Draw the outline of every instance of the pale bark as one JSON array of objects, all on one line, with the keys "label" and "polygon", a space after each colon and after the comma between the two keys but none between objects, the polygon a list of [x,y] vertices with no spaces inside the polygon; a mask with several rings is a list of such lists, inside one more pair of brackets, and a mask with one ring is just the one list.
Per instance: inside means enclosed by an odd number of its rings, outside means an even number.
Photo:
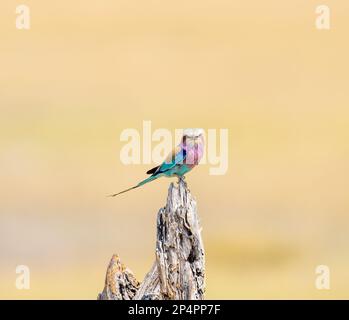
[{"label": "pale bark", "polygon": [[155,262],[141,284],[138,283],[131,271],[123,266],[117,256],[113,256],[108,268],[103,292],[99,294],[98,299],[115,300],[126,300],[130,299],[137,300],[145,299],[150,300],[165,300],[169,299],[182,300],[200,300],[204,298],[205,286],[205,257],[198,216],[196,202],[193,198],[185,182],[180,180],[177,186],[172,182],[169,188],[166,206],[159,210],[157,218],[157,235],[155,257]]}]

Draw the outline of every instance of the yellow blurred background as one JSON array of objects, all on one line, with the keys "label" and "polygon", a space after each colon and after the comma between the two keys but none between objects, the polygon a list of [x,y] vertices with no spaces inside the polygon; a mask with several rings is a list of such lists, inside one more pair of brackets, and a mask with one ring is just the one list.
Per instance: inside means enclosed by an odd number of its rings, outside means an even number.
[{"label": "yellow blurred background", "polygon": [[[349,153],[349,80],[349,2],[345,0],[326,0],[331,10],[331,30],[318,31],[315,27],[317,1],[291,0],[238,1],[226,0],[153,0],[55,1],[29,0],[24,3],[31,9],[31,30],[16,30],[15,23],[17,1],[1,0],[0,8],[0,298],[95,299],[103,287],[106,268],[113,253],[117,253],[141,281],[154,259],[156,213],[165,204],[169,179],[163,179],[116,198],[106,198],[107,194],[127,188],[144,178],[149,165],[122,165],[118,155],[124,143],[119,140],[121,131],[126,128],[142,129],[143,120],[151,120],[153,129],[195,127],[229,129],[229,171],[223,176],[209,176],[209,164],[200,166],[186,177],[198,204],[206,250],[207,298],[297,299],[349,298],[349,222],[348,171]],[[316,265],[328,265],[331,272],[331,290],[316,290]],[[16,265],[27,265],[30,269],[30,290],[16,290]]]}]

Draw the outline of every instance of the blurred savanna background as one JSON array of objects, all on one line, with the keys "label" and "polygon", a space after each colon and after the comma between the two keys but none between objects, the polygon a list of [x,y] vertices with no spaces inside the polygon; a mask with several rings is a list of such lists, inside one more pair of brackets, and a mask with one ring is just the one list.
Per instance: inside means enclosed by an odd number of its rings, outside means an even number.
[{"label": "blurred savanna background", "polygon": [[[331,10],[331,29],[319,31],[315,27],[317,1],[291,0],[238,1],[224,0],[153,0],[55,1],[27,0],[31,15],[31,30],[17,30],[15,25],[17,1],[1,0],[0,8],[0,299],[95,299],[103,287],[106,268],[113,253],[117,253],[141,281],[154,259],[156,213],[165,202],[170,179],[164,179],[113,199],[105,196],[129,187],[145,177],[145,173],[152,165],[122,165],[119,154],[125,143],[120,141],[120,133],[127,128],[142,130],[143,121],[151,120],[152,129],[198,127],[229,130],[229,170],[224,176],[209,175],[210,164],[201,165],[186,177],[198,204],[206,252],[207,298],[297,299],[349,298],[349,199],[348,195],[349,183],[349,81],[349,2],[345,0],[326,0]],[[15,285],[17,265],[27,265],[30,269],[30,290],[18,290]],[[317,265],[327,265],[330,269],[330,290],[318,290],[315,285]]]}]

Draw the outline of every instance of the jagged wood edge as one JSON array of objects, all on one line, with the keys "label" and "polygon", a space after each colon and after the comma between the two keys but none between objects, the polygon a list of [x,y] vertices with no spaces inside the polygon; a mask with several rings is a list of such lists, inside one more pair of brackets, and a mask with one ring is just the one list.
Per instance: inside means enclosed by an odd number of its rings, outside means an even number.
[{"label": "jagged wood edge", "polygon": [[177,188],[172,182],[169,188],[166,207],[160,209],[157,218],[156,260],[140,285],[131,270],[123,266],[118,256],[114,255],[108,267],[103,293],[97,295],[99,300],[165,300],[169,299],[184,300],[200,300],[204,298],[205,286],[205,256],[197,212],[196,202],[193,198],[185,182],[180,180]]}]

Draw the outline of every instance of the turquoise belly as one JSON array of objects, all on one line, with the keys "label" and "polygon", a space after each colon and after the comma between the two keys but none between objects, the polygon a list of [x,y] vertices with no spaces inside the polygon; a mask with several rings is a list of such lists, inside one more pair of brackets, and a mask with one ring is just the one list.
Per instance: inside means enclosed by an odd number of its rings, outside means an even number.
[{"label": "turquoise belly", "polygon": [[191,168],[184,164],[182,164],[177,166],[165,172],[164,174],[169,177],[176,176],[182,176],[184,175],[192,169],[193,168]]}]

